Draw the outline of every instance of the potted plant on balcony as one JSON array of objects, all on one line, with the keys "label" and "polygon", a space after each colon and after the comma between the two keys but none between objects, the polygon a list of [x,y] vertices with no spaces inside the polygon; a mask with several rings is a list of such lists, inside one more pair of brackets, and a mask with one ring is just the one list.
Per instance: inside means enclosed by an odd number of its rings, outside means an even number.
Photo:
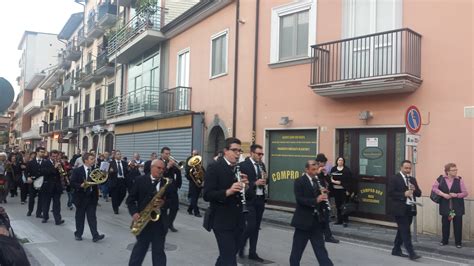
[{"label": "potted plant on balcony", "polygon": [[159,7],[158,4],[158,0],[141,0],[137,1],[137,11],[138,9],[137,15],[140,17],[138,18],[140,22],[136,21],[138,22],[136,23],[143,24],[145,28],[153,27],[153,21],[152,16],[157,12]]}]

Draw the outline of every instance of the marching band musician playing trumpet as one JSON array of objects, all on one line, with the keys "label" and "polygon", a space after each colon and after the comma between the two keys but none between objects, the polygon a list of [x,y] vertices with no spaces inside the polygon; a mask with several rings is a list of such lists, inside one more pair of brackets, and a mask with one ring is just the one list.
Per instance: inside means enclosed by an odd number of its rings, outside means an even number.
[{"label": "marching band musician playing trumpet", "polygon": [[77,241],[81,241],[84,229],[84,225],[86,214],[90,230],[93,237],[93,242],[97,242],[105,237],[103,234],[99,234],[97,230],[97,224],[96,211],[98,200],[98,185],[90,186],[86,185],[87,181],[90,181],[90,174],[92,171],[92,167],[95,161],[95,156],[90,153],[85,153],[82,159],[83,161],[83,166],[74,169],[70,178],[71,186],[74,188],[73,201],[76,208],[75,216],[76,230],[74,234]]},{"label": "marching band musician playing trumpet", "polygon": [[239,252],[240,257],[244,257],[244,250],[248,238],[249,240],[249,253],[248,258],[259,262],[264,262],[264,260],[257,255],[256,250],[260,227],[265,207],[265,186],[267,182],[267,174],[265,170],[265,166],[262,161],[263,154],[263,146],[256,144],[250,145],[250,156],[240,163],[241,171],[248,176],[249,183],[253,184],[253,189],[249,192],[253,194],[250,201],[249,199],[247,202],[249,213],[245,216],[246,222],[246,226]]},{"label": "marching band musician playing trumpet", "polygon": [[315,160],[308,160],[305,166],[305,174],[294,181],[294,192],[297,205],[294,214],[291,224],[295,228],[290,259],[290,266],[299,266],[301,258],[308,241],[311,241],[314,253],[320,265],[328,266],[332,266],[333,264],[328,255],[323,238],[323,230],[325,223],[321,222],[326,217],[320,217],[321,213],[317,210],[323,202],[328,200],[327,194],[323,193],[323,189],[319,188],[317,182],[317,176],[322,170],[323,166],[318,165]]},{"label": "marching band musician playing trumpet", "polygon": [[[210,202],[210,209],[212,213],[209,220],[213,231],[216,238],[219,251],[219,255],[215,265],[237,265],[236,256],[239,249],[244,228],[244,198],[242,194],[245,184],[249,183],[246,175],[242,173],[238,179],[236,176],[236,168],[241,151],[241,141],[236,138],[228,138],[225,142],[224,156],[219,158],[208,166],[205,177],[204,190],[204,200]],[[246,196],[250,196],[249,191],[253,188],[249,187],[246,191]]]},{"label": "marching band musician playing trumpet", "polygon": [[[153,265],[158,265],[162,266],[166,265],[166,255],[164,251],[165,241],[167,230],[167,215],[165,210],[168,206],[166,199],[169,195],[170,190],[166,190],[163,199],[158,199],[157,206],[162,209],[159,220],[155,222],[151,221],[147,224],[141,233],[136,237],[137,241],[132,251],[129,262],[130,266],[142,265],[144,259],[148,250],[150,243],[152,244],[152,261]],[[154,196],[166,183],[163,178],[163,174],[165,170],[165,163],[161,160],[156,159],[151,162],[150,168],[151,174],[137,177],[136,181],[134,184],[126,201],[129,211],[132,216],[134,221],[138,221],[140,217],[140,213],[149,203]]]}]

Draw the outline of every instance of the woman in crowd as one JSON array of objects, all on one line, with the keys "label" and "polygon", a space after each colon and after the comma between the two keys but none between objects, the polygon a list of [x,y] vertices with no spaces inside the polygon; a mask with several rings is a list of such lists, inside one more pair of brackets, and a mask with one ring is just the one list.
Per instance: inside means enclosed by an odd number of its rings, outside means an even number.
[{"label": "woman in crowd", "polygon": [[11,153],[8,159],[6,170],[6,173],[9,184],[10,193],[11,197],[19,196],[18,195],[18,187],[20,187],[21,183],[22,170],[20,165],[22,161],[17,158],[17,156],[21,156],[21,152],[17,154]]},{"label": "woman in crowd", "polygon": [[6,153],[2,152],[0,152],[0,203],[7,203],[6,199],[8,195],[9,190],[9,186],[8,181],[6,174],[7,166],[7,157]]},{"label": "woman in crowd", "polygon": [[342,215],[342,208],[343,204],[347,201],[348,197],[352,191],[351,183],[352,175],[350,169],[345,165],[345,161],[343,157],[338,157],[336,162],[336,166],[332,167],[331,172],[331,178],[330,180],[332,187],[331,193],[334,194],[337,211],[337,222],[334,224],[342,224],[347,228],[348,220],[348,215]]},{"label": "woman in crowd", "polygon": [[458,249],[462,247],[462,217],[465,213],[464,198],[468,196],[468,193],[465,185],[461,177],[456,174],[458,170],[456,164],[452,163],[446,164],[444,169],[445,175],[438,178],[432,186],[432,191],[441,197],[439,204],[439,213],[442,217],[442,239],[440,243],[441,247],[448,244],[450,232],[450,226],[452,220],[453,222],[455,245]]}]

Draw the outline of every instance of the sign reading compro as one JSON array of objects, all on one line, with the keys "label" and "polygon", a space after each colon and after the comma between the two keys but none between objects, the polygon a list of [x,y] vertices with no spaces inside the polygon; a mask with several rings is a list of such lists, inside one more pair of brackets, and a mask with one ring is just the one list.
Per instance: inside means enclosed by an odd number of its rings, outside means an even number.
[{"label": "sign reading compro", "polygon": [[304,166],[307,160],[314,159],[317,153],[317,132],[314,128],[313,130],[284,130],[268,131],[268,137],[269,149],[268,156],[269,162],[268,166],[269,178],[269,196],[271,200],[286,202],[295,202],[293,190],[293,183],[295,179],[301,176],[304,172]]}]

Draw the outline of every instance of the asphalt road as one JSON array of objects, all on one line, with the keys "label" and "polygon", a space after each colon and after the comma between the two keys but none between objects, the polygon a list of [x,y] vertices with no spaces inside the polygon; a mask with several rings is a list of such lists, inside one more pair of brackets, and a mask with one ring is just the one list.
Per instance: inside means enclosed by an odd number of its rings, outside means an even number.
[{"label": "asphalt road", "polygon": [[[3,204],[12,220],[13,227],[19,238],[27,240],[25,246],[33,265],[127,265],[130,254],[135,240],[129,229],[131,218],[122,204],[120,215],[113,214],[110,202],[101,201],[97,211],[99,232],[105,234],[105,239],[94,244],[86,223],[84,241],[75,241],[73,234],[75,230],[74,213],[64,206],[61,212],[66,223],[57,227],[51,219],[48,223],[42,224],[40,219],[26,216],[27,206],[19,204],[19,198],[9,198],[9,204]],[[166,241],[166,252],[169,265],[214,265],[218,254],[216,242],[213,234],[206,231],[202,228],[202,219],[189,215],[185,211],[186,207],[182,206],[174,226],[180,231],[176,233],[169,232]],[[328,251],[335,265],[453,265],[473,265],[466,261],[461,261],[446,257],[438,257],[432,254],[419,253],[424,257],[416,262],[403,258],[391,256],[389,246],[373,245],[353,239],[342,239],[341,244],[327,244]],[[293,228],[263,223],[257,253],[265,260],[265,265],[287,265],[291,247]],[[309,242],[300,265],[318,265]],[[149,251],[143,265],[151,265],[151,255]],[[239,260],[240,265],[256,265],[247,260]],[[61,198],[64,204],[65,195]],[[387,237],[393,240],[393,235]]]}]

